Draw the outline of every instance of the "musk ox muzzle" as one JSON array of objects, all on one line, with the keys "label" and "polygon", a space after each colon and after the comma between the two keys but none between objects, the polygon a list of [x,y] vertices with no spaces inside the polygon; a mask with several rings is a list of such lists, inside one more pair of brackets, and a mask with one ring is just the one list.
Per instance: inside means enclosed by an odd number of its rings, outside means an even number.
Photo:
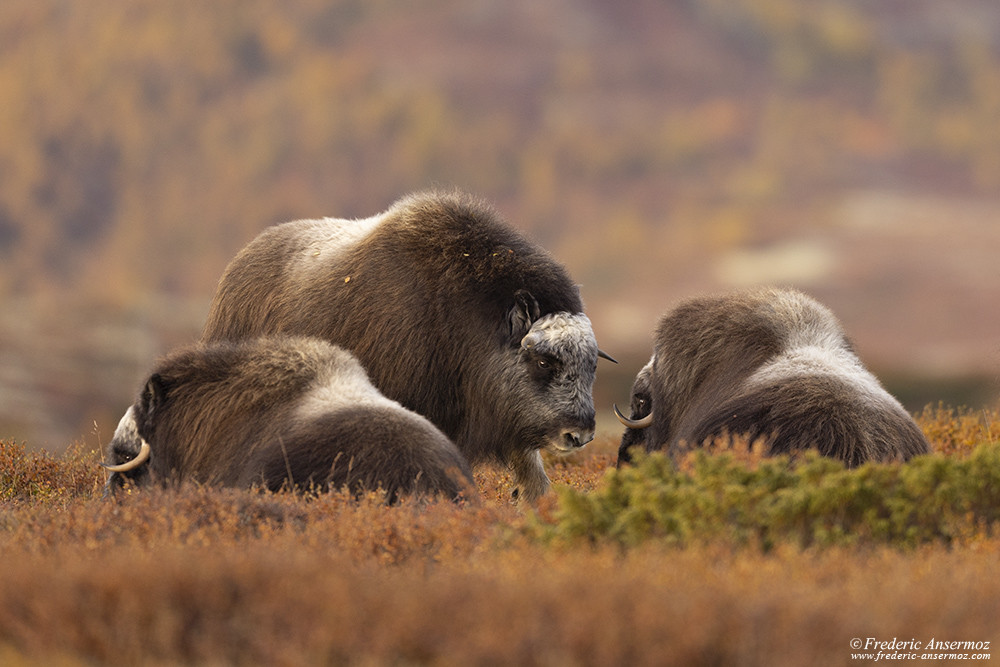
[{"label": "musk ox muzzle", "polygon": [[550,449],[559,453],[569,453],[578,450],[593,440],[595,435],[595,419],[592,412],[590,417],[581,420],[582,426],[578,428],[574,428],[563,430],[558,437],[551,440]]}]

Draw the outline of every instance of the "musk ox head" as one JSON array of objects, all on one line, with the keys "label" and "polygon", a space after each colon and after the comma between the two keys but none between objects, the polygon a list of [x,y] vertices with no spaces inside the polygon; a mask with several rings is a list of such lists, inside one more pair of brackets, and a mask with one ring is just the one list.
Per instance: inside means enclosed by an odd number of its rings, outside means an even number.
[{"label": "musk ox head", "polygon": [[619,467],[624,463],[631,463],[630,449],[634,446],[643,444],[649,434],[648,428],[652,423],[652,388],[651,379],[653,367],[653,358],[639,371],[633,384],[630,399],[630,417],[625,417],[615,404],[614,411],[617,417],[626,428],[619,448],[617,466]]},{"label": "musk ox head", "polygon": [[520,293],[513,317],[514,337],[519,336],[518,365],[526,380],[530,393],[528,400],[538,412],[538,423],[548,423],[545,431],[546,447],[557,452],[571,452],[590,442],[594,438],[595,416],[592,394],[599,351],[589,319],[581,313],[573,314],[564,312],[549,314],[529,322],[525,317],[525,302],[531,297],[526,293]]},{"label": "musk ox head", "polygon": [[504,351],[482,368],[483,379],[475,384],[484,387],[482,397],[475,401],[487,407],[483,418],[482,431],[465,440],[501,442],[506,448],[504,459],[513,470],[519,485],[517,496],[532,502],[547,490],[549,483],[538,454],[542,448],[560,454],[576,451],[594,438],[595,416],[592,392],[599,356],[615,361],[599,350],[590,321],[583,313],[557,312],[539,315],[539,307],[531,293],[520,289],[515,295],[515,303],[508,314],[508,336]]},{"label": "musk ox head", "polygon": [[120,421],[108,446],[108,450],[111,454],[111,459],[123,462],[116,464],[101,463],[111,473],[106,488],[106,493],[121,484],[126,477],[138,483],[142,482],[149,474],[149,461],[151,450],[150,446],[139,433],[134,411],[134,406],[130,406]]}]

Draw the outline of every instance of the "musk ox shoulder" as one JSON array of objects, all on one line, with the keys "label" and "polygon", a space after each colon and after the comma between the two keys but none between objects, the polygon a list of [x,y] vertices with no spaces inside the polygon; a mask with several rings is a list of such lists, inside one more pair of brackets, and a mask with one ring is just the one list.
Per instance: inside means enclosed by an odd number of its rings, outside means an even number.
[{"label": "musk ox shoulder", "polygon": [[464,194],[423,193],[406,197],[381,214],[362,220],[321,219],[282,223],[266,230],[239,253],[223,273],[203,333],[203,341],[236,340],[260,335],[289,334],[320,337],[355,353],[379,391],[427,418],[451,438],[472,464],[493,460],[512,467],[521,497],[531,501],[549,487],[539,450],[572,451],[592,440],[595,424],[592,389],[599,351],[589,319],[584,315],[579,290],[559,263],[508,225],[488,204]]},{"label": "musk ox shoulder", "polygon": [[362,367],[351,354],[322,340],[292,337],[277,337],[196,345],[176,351],[160,362],[147,380],[139,396],[122,419],[105,454],[112,472],[106,487],[112,491],[129,479],[140,485],[154,479],[165,482],[190,480],[206,484],[237,487],[351,488],[356,491],[384,488],[390,499],[405,493],[440,494],[455,498],[473,482],[469,466],[454,444],[427,420],[384,396],[370,383]]},{"label": "musk ox shoulder", "polygon": [[785,453],[810,448],[854,466],[866,461],[904,460],[929,451],[929,445],[913,419],[862,364],[837,319],[828,308],[796,290],[768,288],[688,300],[662,318],[656,331],[652,359],[638,374],[632,390],[630,418],[619,415],[626,427],[619,452],[619,464],[630,461],[629,452],[632,447],[676,453],[715,438],[740,435],[763,440],[770,454]]}]

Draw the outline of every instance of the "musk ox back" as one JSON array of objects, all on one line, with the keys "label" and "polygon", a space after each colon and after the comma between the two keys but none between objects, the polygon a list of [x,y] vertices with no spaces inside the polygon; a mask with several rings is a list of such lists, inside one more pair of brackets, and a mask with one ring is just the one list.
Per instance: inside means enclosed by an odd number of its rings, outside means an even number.
[{"label": "musk ox back", "polygon": [[454,445],[429,421],[381,395],[369,381],[361,365],[350,353],[319,339],[280,337],[197,345],[177,351],[159,363],[119,425],[106,453],[112,472],[107,488],[112,491],[128,478],[139,484],[155,479],[165,482],[190,480],[207,484],[238,487],[260,486],[275,490],[287,485],[303,488],[351,487],[354,491],[383,487],[393,499],[399,493],[439,493],[453,498],[473,482],[467,462]]},{"label": "musk ox back", "polygon": [[380,392],[429,419],[453,440],[473,465],[490,459],[511,466],[522,497],[533,501],[549,487],[538,450],[571,451],[592,440],[595,423],[592,392],[599,352],[589,320],[583,313],[579,291],[562,266],[511,228],[487,204],[465,195],[428,193],[403,198],[384,213],[364,220],[321,219],[286,223],[269,228],[239,253],[222,276],[203,334],[203,341],[233,340],[280,333],[315,336],[344,347],[357,356]]},{"label": "musk ox back", "polygon": [[719,437],[746,435],[752,440],[763,439],[770,453],[776,454],[811,448],[853,466],[866,461],[904,460],[929,451],[929,445],[910,415],[860,362],[837,319],[826,307],[800,292],[784,289],[759,289],[717,297],[690,299],[662,318],[656,331],[653,357],[637,376],[632,393],[630,418],[619,415],[626,427],[619,452],[619,464],[630,461],[629,450],[636,445],[648,451],[665,449],[672,454]]}]

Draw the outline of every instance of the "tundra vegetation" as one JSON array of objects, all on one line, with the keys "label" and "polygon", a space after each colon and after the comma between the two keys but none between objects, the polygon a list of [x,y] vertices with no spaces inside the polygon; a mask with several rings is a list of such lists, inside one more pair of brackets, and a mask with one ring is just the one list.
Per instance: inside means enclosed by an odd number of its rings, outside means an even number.
[{"label": "tundra vegetation", "polygon": [[512,475],[501,467],[476,470],[480,502],[412,501],[385,506],[379,494],[262,492],[189,486],[131,491],[104,502],[97,453],[78,443],[60,456],[29,452],[21,442],[0,441],[0,663],[18,665],[47,664],[691,664],[793,665],[847,663],[853,637],[999,641],[1000,582],[995,575],[1000,541],[1000,407],[978,412],[938,406],[916,416],[934,451],[903,464],[865,464],[853,469],[821,456],[765,457],[752,442],[705,448],[675,463],[653,453],[626,469],[614,469],[616,440],[606,435],[578,454],[548,462],[554,489],[531,511],[511,504]]}]

